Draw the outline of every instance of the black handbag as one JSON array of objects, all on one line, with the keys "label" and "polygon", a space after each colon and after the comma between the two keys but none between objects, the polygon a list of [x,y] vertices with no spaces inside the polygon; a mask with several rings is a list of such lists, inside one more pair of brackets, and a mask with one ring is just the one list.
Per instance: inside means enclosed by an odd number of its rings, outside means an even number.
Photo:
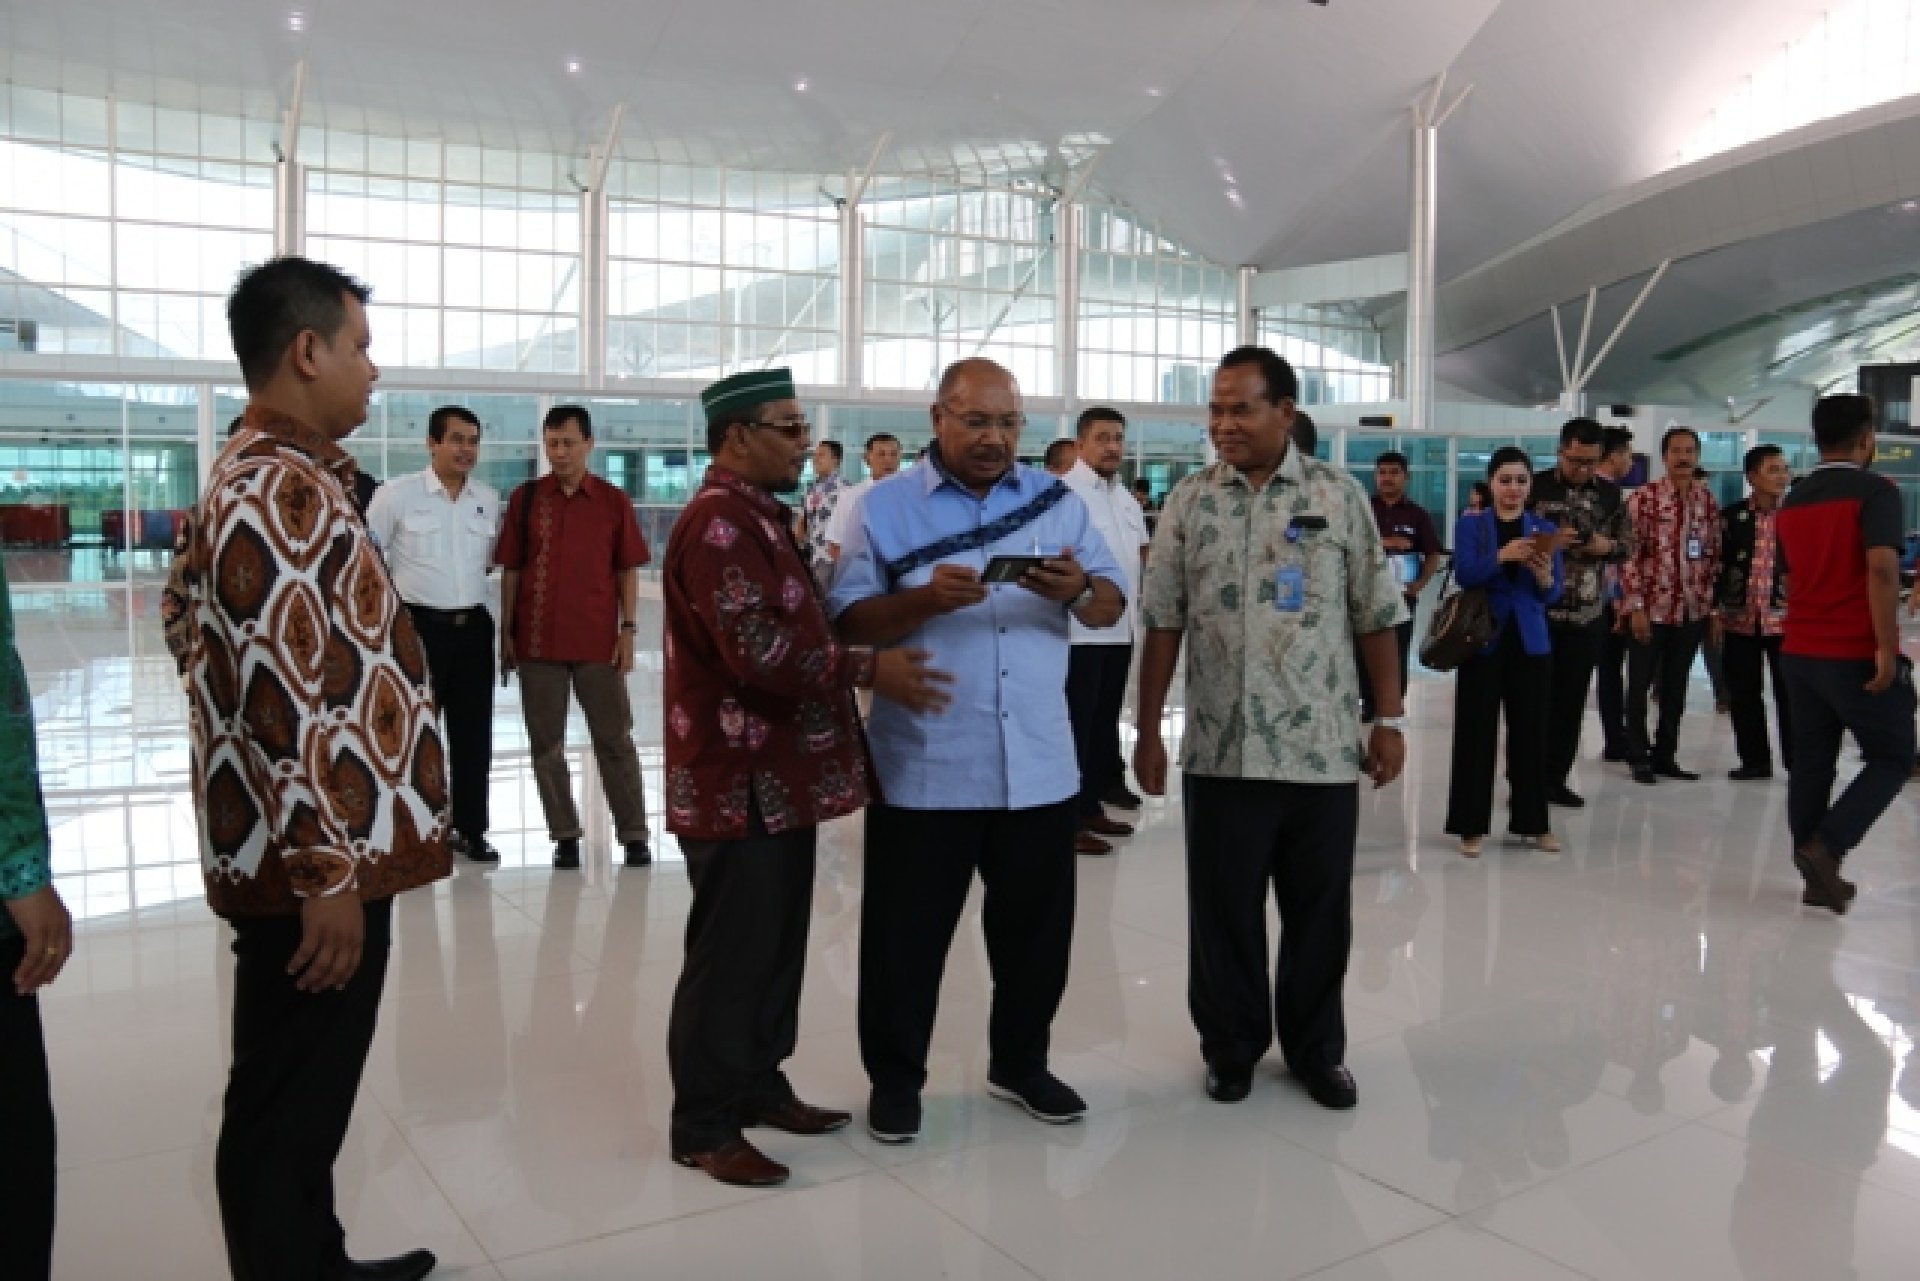
[{"label": "black handbag", "polygon": [[1450,672],[1481,653],[1498,635],[1499,628],[1487,592],[1482,588],[1464,588],[1449,596],[1444,593],[1453,580],[1453,566],[1450,562],[1442,589],[1442,598],[1433,615],[1419,653],[1422,664],[1432,670]]}]

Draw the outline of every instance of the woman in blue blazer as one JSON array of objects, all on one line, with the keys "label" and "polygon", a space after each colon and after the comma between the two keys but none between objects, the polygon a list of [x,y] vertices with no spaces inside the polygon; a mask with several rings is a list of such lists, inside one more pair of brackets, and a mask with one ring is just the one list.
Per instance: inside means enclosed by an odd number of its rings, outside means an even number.
[{"label": "woman in blue blazer", "polygon": [[1476,858],[1491,826],[1500,712],[1505,709],[1510,836],[1547,853],[1559,852],[1560,844],[1549,828],[1546,757],[1551,655],[1546,607],[1559,597],[1563,583],[1563,541],[1535,538],[1559,534],[1555,526],[1524,509],[1532,480],[1531,462],[1523,450],[1510,446],[1494,451],[1487,468],[1494,501],[1491,510],[1464,513],[1457,523],[1454,540],[1454,577],[1463,588],[1484,588],[1500,631],[1483,652],[1462,664],[1457,673],[1446,833],[1460,837],[1462,854]]}]

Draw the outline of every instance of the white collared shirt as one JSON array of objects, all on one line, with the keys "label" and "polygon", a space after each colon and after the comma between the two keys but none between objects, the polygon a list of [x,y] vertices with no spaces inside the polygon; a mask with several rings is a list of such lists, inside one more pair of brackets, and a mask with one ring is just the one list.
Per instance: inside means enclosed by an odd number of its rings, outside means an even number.
[{"label": "white collared shirt", "polygon": [[1071,639],[1073,644],[1129,644],[1136,638],[1136,614],[1142,567],[1142,549],[1150,542],[1143,511],[1117,473],[1112,479],[1103,479],[1083,460],[1079,460],[1061,480],[1082,497],[1091,514],[1092,524],[1106,542],[1114,558],[1127,571],[1127,607],[1118,622],[1107,628],[1087,628],[1075,618],[1071,619]]},{"label": "white collared shirt", "polygon": [[500,498],[493,487],[469,478],[455,500],[431,467],[399,478],[379,488],[369,508],[366,520],[403,601],[433,609],[464,609],[488,604],[488,572],[502,517]]}]

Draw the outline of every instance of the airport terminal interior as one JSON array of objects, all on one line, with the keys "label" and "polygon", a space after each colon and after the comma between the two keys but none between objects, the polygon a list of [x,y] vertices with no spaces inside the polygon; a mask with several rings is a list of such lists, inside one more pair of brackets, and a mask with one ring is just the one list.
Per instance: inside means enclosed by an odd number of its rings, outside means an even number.
[{"label": "airport terminal interior", "polygon": [[[1642,787],[1606,760],[1591,708],[1555,854],[1490,841],[1477,860],[1444,833],[1455,677],[1413,665],[1404,777],[1362,797],[1347,1008],[1357,1110],[1321,1109],[1270,1053],[1243,1104],[1212,1102],[1187,1005],[1188,922],[1180,793],[1148,798],[1111,856],[1080,858],[1072,965],[1051,1064],[1090,1104],[1079,1124],[1044,1126],[986,1093],[988,975],[974,901],[950,957],[917,1143],[756,1133],[795,1177],[772,1192],[726,1187],[669,1159],[666,1032],[691,890],[664,816],[660,551],[709,462],[698,390],[730,372],[790,366],[816,432],[848,447],[884,431],[918,454],[941,369],[976,354],[1011,369],[1025,394],[1027,461],[1095,404],[1127,416],[1125,474],[1157,501],[1208,461],[1208,380],[1227,349],[1259,342],[1294,364],[1323,458],[1371,488],[1377,456],[1398,450],[1444,541],[1498,447],[1552,467],[1560,424],[1579,413],[1628,429],[1655,472],[1664,429],[1692,426],[1718,500],[1740,499],[1746,451],[1775,443],[1798,476],[1817,463],[1808,417],[1820,395],[1873,392],[1882,426],[1875,468],[1900,485],[1906,529],[1920,531],[1920,0],[558,0],[543,6],[452,0],[14,0],[0,16],[0,545],[32,692],[56,886],[77,921],[74,958],[41,1000],[60,1134],[56,1277],[69,1281],[226,1276],[212,1165],[229,1053],[233,934],[204,905],[183,691],[158,620],[171,546],[245,397],[225,326],[224,299],[245,266],[300,252],[365,280],[379,385],[349,451],[382,479],[422,469],[429,411],[467,405],[485,426],[478,476],[504,491],[541,472],[540,419],[556,403],[586,403],[598,428],[593,470],[629,495],[650,546],[631,695],[656,862],[623,868],[578,711],[568,741],[587,826],[583,870],[553,870],[515,682],[498,692],[491,794],[497,868],[458,859],[451,879],[400,899],[381,1023],[337,1176],[356,1255],[434,1249],[442,1276],[479,1280],[1404,1278],[1911,1278],[1920,1216],[1920,849],[1911,784],[1846,863],[1860,896],[1845,916],[1801,905],[1780,777],[1746,782],[1703,666],[1691,682],[1678,760],[1703,778]],[[805,1099],[862,1113],[868,1089],[854,1032],[864,819],[823,828],[794,1080]],[[1184,712],[1177,680],[1164,729],[1177,746]]]}]

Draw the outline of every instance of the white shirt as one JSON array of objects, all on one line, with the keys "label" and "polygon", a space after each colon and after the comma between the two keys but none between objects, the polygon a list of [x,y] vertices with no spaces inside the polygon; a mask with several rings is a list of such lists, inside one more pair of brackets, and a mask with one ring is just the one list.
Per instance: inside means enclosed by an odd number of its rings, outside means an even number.
[{"label": "white shirt", "polygon": [[828,544],[838,547],[845,547],[847,533],[857,515],[860,503],[866,493],[875,484],[875,478],[870,475],[842,492],[827,525],[825,537]]},{"label": "white shirt", "polygon": [[1112,555],[1127,571],[1127,607],[1116,624],[1107,628],[1088,628],[1074,618],[1070,619],[1072,644],[1129,644],[1135,639],[1137,607],[1142,569],[1141,549],[1150,542],[1143,510],[1116,473],[1113,479],[1103,479],[1083,460],[1078,460],[1061,481],[1082,497],[1091,514],[1093,526],[1105,540]]},{"label": "white shirt", "polygon": [[469,478],[457,499],[451,497],[432,467],[400,477],[379,488],[369,507],[366,520],[376,544],[381,548],[400,596],[407,602],[433,609],[459,610],[488,604],[488,572],[503,513],[499,497],[493,487]]}]

